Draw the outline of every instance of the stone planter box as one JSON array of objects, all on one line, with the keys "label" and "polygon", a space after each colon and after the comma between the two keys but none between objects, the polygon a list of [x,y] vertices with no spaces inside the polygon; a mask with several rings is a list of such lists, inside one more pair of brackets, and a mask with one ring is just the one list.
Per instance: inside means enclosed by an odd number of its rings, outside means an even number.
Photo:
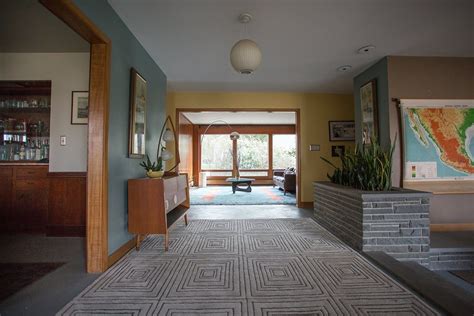
[{"label": "stone planter box", "polygon": [[356,190],[352,188],[327,182],[314,182],[314,216],[319,223],[335,235],[354,248],[361,251],[383,251],[401,261],[415,261],[426,266],[429,266],[430,236],[429,227],[430,223],[429,216],[430,197],[432,193],[396,188],[391,191],[383,191],[377,192]]}]

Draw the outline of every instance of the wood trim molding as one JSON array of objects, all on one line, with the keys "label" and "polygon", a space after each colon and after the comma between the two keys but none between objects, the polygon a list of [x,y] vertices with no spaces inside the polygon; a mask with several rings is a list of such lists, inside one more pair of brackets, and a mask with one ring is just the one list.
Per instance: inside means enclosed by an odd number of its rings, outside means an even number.
[{"label": "wood trim molding", "polygon": [[136,237],[133,237],[114,252],[110,255],[108,256],[108,260],[107,264],[108,268],[109,268],[132,249],[136,244]]},{"label": "wood trim molding", "polygon": [[47,236],[62,237],[72,237],[70,236],[84,237],[86,229],[85,226],[63,226],[51,225],[47,225],[46,228],[46,234]]},{"label": "wood trim molding", "polygon": [[300,109],[296,108],[240,108],[228,107],[226,108],[176,108],[176,111],[181,112],[200,112],[204,111],[221,112],[243,112],[241,111],[248,112],[267,112],[271,111],[282,112],[295,112]]},{"label": "wood trim molding", "polygon": [[[232,131],[236,131],[241,134],[295,134],[295,125],[230,125]],[[208,129],[208,125],[197,125],[200,136],[207,129],[206,135],[215,134],[229,134],[229,126],[218,125],[212,126]]]},{"label": "wood trim molding", "polygon": [[92,44],[95,43],[108,43],[109,41],[108,37],[99,29],[95,26],[91,20],[87,18],[73,2],[69,0],[39,0],[43,5],[66,24],[87,41]]},{"label": "wood trim molding", "polygon": [[454,223],[450,224],[430,224],[430,230],[434,232],[440,232],[461,231],[474,231],[474,223]]},{"label": "wood trim molding", "polygon": [[87,272],[91,273],[104,272],[108,267],[108,229],[107,225],[108,207],[108,118],[109,96],[110,66],[111,41],[71,0],[39,0],[44,6],[91,44],[90,57],[89,102],[88,148],[87,194],[86,239]]},{"label": "wood trim molding", "polygon": [[[181,112],[190,112],[213,111],[230,111],[234,112],[243,111],[252,112],[265,111],[294,112],[296,117],[296,121],[294,133],[296,134],[297,142],[297,157],[296,168],[297,186],[296,190],[297,200],[297,206],[302,208],[301,193],[301,158],[302,154],[301,149],[301,129],[300,108],[244,108],[246,109],[238,108],[176,108],[175,111],[176,124],[179,125],[179,116]],[[194,125],[193,142],[194,149],[193,152],[194,157],[193,161],[195,162],[194,168],[195,180],[194,184],[197,185],[199,181],[200,163],[201,158],[200,147],[198,143],[198,139],[200,135],[200,130],[199,125]],[[253,126],[249,126],[249,128],[254,128]],[[288,129],[288,126],[284,127]]]},{"label": "wood trim molding", "polygon": [[50,178],[57,178],[59,177],[64,178],[62,177],[69,178],[86,178],[87,176],[87,172],[48,172],[47,177]]},{"label": "wood trim molding", "polygon": [[297,149],[296,173],[297,181],[296,193],[297,197],[297,206],[299,207],[303,207],[302,205],[301,194],[301,187],[302,189],[301,182],[301,154],[302,156],[301,149],[301,126],[300,113],[300,109],[295,109],[296,121],[296,127]]},{"label": "wood trim molding", "polygon": [[108,267],[108,148],[108,125],[109,85],[110,63],[110,44],[92,44],[91,49],[90,82],[89,105],[88,162],[87,193],[88,198],[87,205],[87,255],[88,253],[87,268],[88,272],[104,272]]},{"label": "wood trim molding", "polygon": [[314,202],[301,202],[299,206],[298,207],[306,209],[313,209],[314,207]]}]

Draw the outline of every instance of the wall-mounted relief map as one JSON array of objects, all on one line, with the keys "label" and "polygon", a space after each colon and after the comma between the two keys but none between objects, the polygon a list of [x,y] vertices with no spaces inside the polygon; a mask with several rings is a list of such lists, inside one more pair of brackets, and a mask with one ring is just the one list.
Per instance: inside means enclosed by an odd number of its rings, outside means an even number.
[{"label": "wall-mounted relief map", "polygon": [[474,179],[474,100],[401,100],[402,108],[405,164],[404,175],[404,180]]}]

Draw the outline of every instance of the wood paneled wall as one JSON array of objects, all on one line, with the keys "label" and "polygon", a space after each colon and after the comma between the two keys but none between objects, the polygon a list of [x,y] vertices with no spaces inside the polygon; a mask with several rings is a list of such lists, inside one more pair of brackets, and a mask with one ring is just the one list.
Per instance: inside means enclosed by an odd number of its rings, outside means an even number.
[{"label": "wood paneled wall", "polygon": [[48,236],[85,236],[86,204],[86,186],[87,174],[84,172],[53,172],[48,174],[49,182],[49,204],[48,217],[46,231]]},{"label": "wood paneled wall", "polygon": [[0,228],[3,233],[22,233],[45,234],[51,236],[85,236],[86,200],[86,172],[58,172],[48,173],[48,165],[18,165],[12,164],[0,166]]},{"label": "wood paneled wall", "polygon": [[180,173],[188,173],[188,178],[192,185],[194,182],[193,153],[194,155],[193,146],[193,124],[180,112],[178,131],[179,129],[179,138],[178,142],[180,158]]}]

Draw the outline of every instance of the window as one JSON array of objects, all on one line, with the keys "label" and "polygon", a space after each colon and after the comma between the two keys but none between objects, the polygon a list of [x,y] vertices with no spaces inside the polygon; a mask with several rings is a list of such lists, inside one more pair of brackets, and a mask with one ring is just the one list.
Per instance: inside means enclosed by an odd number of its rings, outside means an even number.
[{"label": "window", "polygon": [[233,161],[232,156],[232,142],[230,139],[228,134],[224,134],[220,135],[205,135],[202,140],[201,151],[201,170],[232,170],[232,165]]},{"label": "window", "polygon": [[239,171],[240,176],[243,177],[267,177],[268,175],[268,171]]},{"label": "window", "polygon": [[235,152],[233,150],[233,143],[228,134],[207,134],[202,138],[201,153],[201,163],[200,170],[207,171],[209,177],[223,178],[232,176],[234,168],[233,164],[236,160],[240,176],[245,177],[270,179],[272,175],[272,169],[283,169],[291,167],[296,168],[296,134],[273,134],[271,130],[263,134],[240,134]]},{"label": "window", "polygon": [[269,134],[245,134],[240,137],[237,143],[238,149],[238,158],[239,170],[251,170],[268,169],[269,165]]},{"label": "window", "polygon": [[296,168],[296,135],[284,135],[274,134],[273,137],[273,169],[284,169],[290,167]]}]

